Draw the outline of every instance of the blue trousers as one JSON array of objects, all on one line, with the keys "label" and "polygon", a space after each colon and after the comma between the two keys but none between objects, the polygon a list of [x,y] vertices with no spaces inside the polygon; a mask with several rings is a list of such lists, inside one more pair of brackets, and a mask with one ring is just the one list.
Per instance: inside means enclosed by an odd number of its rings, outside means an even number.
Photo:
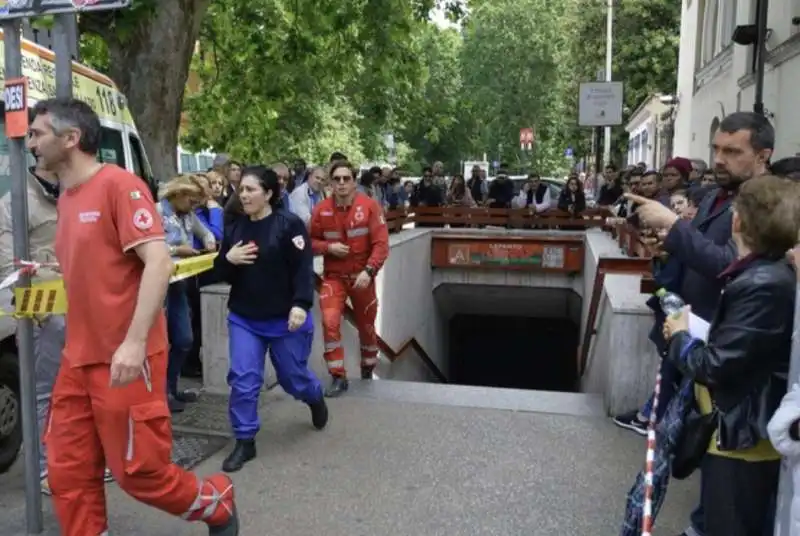
[{"label": "blue trousers", "polygon": [[190,305],[188,300],[187,285],[188,280],[183,280],[169,285],[166,298],[166,310],[168,335],[170,347],[168,359],[167,380],[167,388],[169,393],[176,393],[178,388],[178,382],[186,357],[192,348],[193,340]]},{"label": "blue trousers", "polygon": [[228,320],[229,337],[230,368],[227,380],[231,390],[229,402],[229,417],[236,439],[253,439],[260,428],[258,409],[258,400],[265,378],[265,360],[268,351],[280,385],[289,395],[308,404],[322,400],[323,392],[320,381],[308,367],[308,360],[311,352],[313,337],[313,325],[310,314],[306,325],[294,332],[288,332],[286,319],[256,322],[246,320],[231,313]]}]

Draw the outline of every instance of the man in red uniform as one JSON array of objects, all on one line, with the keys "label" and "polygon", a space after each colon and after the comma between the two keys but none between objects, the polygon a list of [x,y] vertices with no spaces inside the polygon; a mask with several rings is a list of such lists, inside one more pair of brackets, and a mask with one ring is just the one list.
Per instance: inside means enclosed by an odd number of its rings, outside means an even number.
[{"label": "man in red uniform", "polygon": [[315,206],[310,225],[313,253],[324,256],[324,274],[320,297],[325,348],[324,357],[333,380],[325,394],[330,397],[338,396],[349,388],[344,365],[344,351],[341,340],[340,326],[347,298],[351,300],[360,341],[361,357],[361,378],[370,380],[378,357],[377,338],[374,325],[378,306],[374,279],[389,254],[388,231],[382,209],[376,201],[357,191],[353,170],[345,160],[332,163],[330,174],[334,189],[334,195]]},{"label": "man in red uniform", "polygon": [[232,482],[224,474],[202,479],[171,463],[172,431],[166,396],[167,341],[163,305],[172,266],[163,231],[151,194],[143,181],[119,167],[97,163],[95,156],[100,146],[101,124],[89,105],[76,99],[52,99],[37,103],[27,145],[43,166],[57,174],[61,189],[55,247],[70,305],[66,318],[66,338],[60,370],[52,394],[50,416],[45,435],[49,455],[48,470],[54,505],[64,536],[94,536],[107,534],[108,528],[103,478],[105,462],[122,489],[140,501],[191,521],[205,521],[211,535],[226,536],[239,535]]}]

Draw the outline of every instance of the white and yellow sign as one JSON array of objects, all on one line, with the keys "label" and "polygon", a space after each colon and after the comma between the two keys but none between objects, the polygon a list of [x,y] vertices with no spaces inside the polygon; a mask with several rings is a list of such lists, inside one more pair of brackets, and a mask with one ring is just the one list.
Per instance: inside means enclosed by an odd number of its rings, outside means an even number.
[{"label": "white and yellow sign", "polygon": [[[73,96],[89,103],[101,119],[129,125],[134,125],[124,96],[107,77],[83,65],[73,62]],[[55,66],[53,53],[47,49],[24,39],[22,45],[22,75],[29,79],[28,97],[29,101],[35,103],[55,96]],[[5,78],[4,66],[0,65],[0,80]],[[4,53],[4,45],[0,39],[0,58]]]}]

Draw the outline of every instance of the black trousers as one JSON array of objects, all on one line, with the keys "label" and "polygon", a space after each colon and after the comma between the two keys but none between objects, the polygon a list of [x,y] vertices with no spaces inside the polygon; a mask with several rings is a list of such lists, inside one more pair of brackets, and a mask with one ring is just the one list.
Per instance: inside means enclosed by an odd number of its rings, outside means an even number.
[{"label": "black trousers", "polygon": [[705,536],[772,536],[781,461],[750,462],[706,454],[702,464],[702,478],[701,501],[705,515]]}]

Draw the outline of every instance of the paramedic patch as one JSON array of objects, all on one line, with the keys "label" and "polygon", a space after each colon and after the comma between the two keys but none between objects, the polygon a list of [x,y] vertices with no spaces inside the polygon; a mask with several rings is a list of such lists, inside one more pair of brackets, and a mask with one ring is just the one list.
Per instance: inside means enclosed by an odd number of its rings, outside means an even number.
[{"label": "paramedic patch", "polygon": [[136,228],[140,230],[149,230],[153,225],[153,217],[149,210],[143,208],[139,208],[134,214],[133,219],[133,223]]},{"label": "paramedic patch", "polygon": [[141,192],[138,190],[133,190],[135,191],[131,191],[129,195],[131,200],[139,200],[143,197],[142,196]]},{"label": "paramedic patch", "polygon": [[303,236],[302,235],[298,235],[292,238],[292,242],[298,250],[303,250],[305,247],[305,241]]}]

